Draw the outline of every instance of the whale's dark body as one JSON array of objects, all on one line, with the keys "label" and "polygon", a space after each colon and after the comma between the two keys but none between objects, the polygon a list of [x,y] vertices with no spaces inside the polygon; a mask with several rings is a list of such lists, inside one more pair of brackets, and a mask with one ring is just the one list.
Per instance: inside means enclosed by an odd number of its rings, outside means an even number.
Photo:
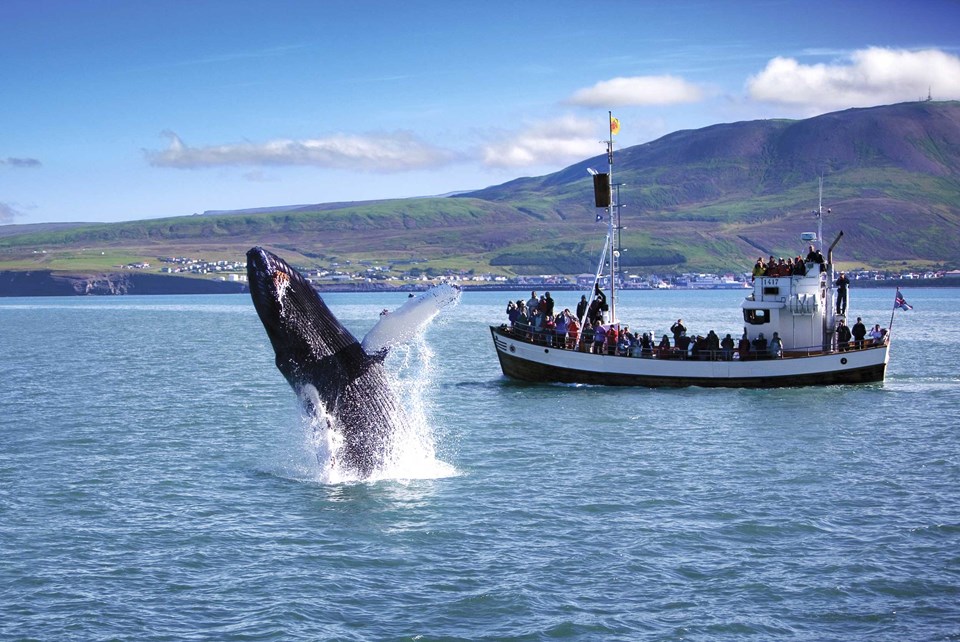
[{"label": "whale's dark body", "polygon": [[312,414],[320,411],[316,406],[317,397],[333,420],[333,428],[343,437],[343,445],[338,455],[338,464],[353,470],[362,477],[368,476],[382,464],[392,434],[405,420],[405,414],[389,384],[383,365],[383,355],[368,355],[354,336],[337,320],[309,282],[279,257],[256,246],[247,252],[247,270],[252,300],[276,353],[276,366],[297,393],[306,412]]}]

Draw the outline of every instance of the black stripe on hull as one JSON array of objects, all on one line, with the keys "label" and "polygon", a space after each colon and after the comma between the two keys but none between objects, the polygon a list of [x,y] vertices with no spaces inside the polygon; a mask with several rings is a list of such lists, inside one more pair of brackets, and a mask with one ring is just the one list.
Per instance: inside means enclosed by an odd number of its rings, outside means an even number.
[{"label": "black stripe on hull", "polygon": [[498,349],[497,353],[503,374],[517,380],[534,383],[572,383],[592,385],[649,387],[653,388],[698,386],[702,387],[749,388],[771,388],[873,383],[883,381],[886,364],[882,363],[856,368],[781,376],[747,377],[686,377],[639,375],[575,369],[543,364],[513,356]]}]

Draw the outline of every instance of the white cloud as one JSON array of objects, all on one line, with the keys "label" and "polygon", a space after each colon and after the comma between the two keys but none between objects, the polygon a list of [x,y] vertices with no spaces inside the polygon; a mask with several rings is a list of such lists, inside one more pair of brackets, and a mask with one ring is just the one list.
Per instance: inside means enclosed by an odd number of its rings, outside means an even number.
[{"label": "white cloud", "polygon": [[501,168],[553,165],[577,161],[601,153],[603,148],[598,144],[599,138],[596,121],[571,117],[564,117],[552,121],[539,123],[519,132],[513,132],[503,135],[500,140],[484,146],[482,150],[482,161],[486,166]]},{"label": "white cloud", "polygon": [[199,147],[188,147],[175,133],[167,131],[163,133],[170,138],[170,146],[164,151],[145,151],[146,156],[152,166],[191,169],[230,166],[311,166],[369,172],[390,173],[434,168],[447,165],[457,160],[453,152],[429,144],[408,132],[396,132],[391,134],[362,136],[341,134],[325,138],[298,140],[283,139],[259,143],[250,142]]},{"label": "white cloud", "polygon": [[604,107],[666,105],[697,102],[704,98],[704,92],[700,87],[675,76],[652,76],[621,77],[599,82],[591,87],[577,90],[567,102],[571,104],[589,107]]},{"label": "white cloud", "polygon": [[960,57],[934,49],[912,51],[872,47],[854,52],[846,60],[832,64],[805,65],[792,58],[778,57],[769,61],[765,69],[747,80],[747,92],[752,99],[765,102],[806,107],[815,110],[869,106],[914,100],[925,97],[929,90],[936,99],[960,99]]}]

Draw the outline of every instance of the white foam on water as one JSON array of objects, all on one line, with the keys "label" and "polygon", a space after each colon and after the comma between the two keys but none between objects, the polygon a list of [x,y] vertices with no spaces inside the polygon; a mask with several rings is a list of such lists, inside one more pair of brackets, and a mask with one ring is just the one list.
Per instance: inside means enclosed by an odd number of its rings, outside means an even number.
[{"label": "white foam on water", "polygon": [[336,420],[323,406],[315,388],[306,385],[301,391],[299,430],[294,442],[280,448],[279,476],[299,481],[329,485],[390,480],[399,481],[446,478],[460,474],[454,466],[437,458],[436,435],[430,420],[430,404],[443,402],[433,396],[433,352],[421,333],[406,344],[392,350],[385,363],[389,384],[397,395],[404,416],[391,423],[395,426],[387,444],[383,465],[366,478],[362,478],[354,471],[341,465],[338,456],[344,442],[336,426]]},{"label": "white foam on water", "polygon": [[432,385],[434,352],[420,334],[406,346],[395,349],[388,361],[390,384],[397,393],[407,418],[394,423],[399,426],[391,437],[383,466],[370,478],[403,480],[414,479],[433,479],[453,476],[457,474],[455,467],[437,458],[436,437],[430,419],[429,404],[437,400],[428,393],[436,388]]}]

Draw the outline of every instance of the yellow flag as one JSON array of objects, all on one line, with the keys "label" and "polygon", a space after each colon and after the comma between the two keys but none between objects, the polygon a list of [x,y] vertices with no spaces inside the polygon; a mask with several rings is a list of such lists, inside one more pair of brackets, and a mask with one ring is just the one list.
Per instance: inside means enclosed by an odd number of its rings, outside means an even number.
[{"label": "yellow flag", "polygon": [[610,119],[610,131],[612,135],[617,135],[620,131],[620,124],[619,119],[615,118],[611,116]]}]

